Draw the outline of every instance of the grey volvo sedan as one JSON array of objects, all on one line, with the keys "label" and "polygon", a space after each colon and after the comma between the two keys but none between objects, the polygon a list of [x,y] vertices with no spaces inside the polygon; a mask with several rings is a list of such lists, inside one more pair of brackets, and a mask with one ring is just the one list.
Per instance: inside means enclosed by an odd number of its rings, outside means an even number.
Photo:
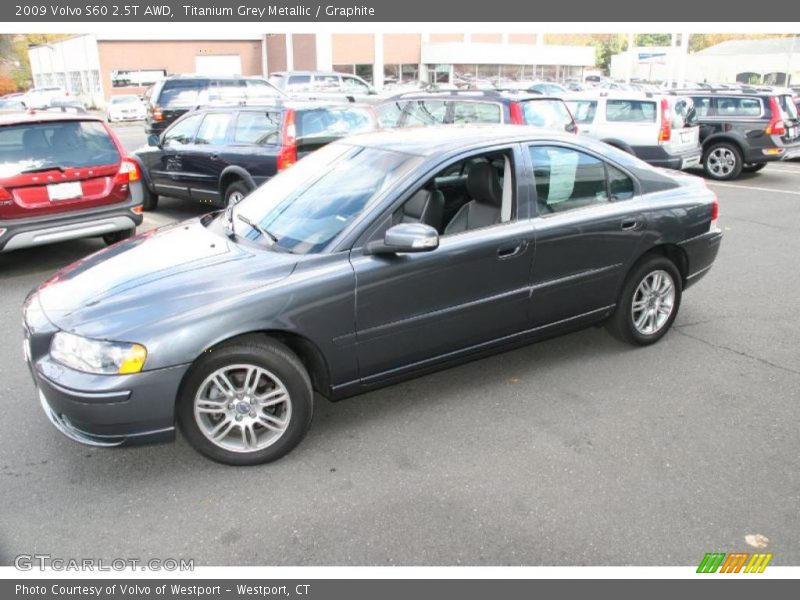
[{"label": "grey volvo sedan", "polygon": [[280,458],[300,442],[311,423],[315,397],[339,400],[383,385],[551,335],[602,322],[620,339],[637,345],[653,344],[667,332],[676,317],[683,291],[707,273],[719,250],[718,201],[698,177],[657,169],[600,142],[513,126],[432,128],[371,133],[342,140],[317,151],[274,178],[232,208],[152,231],[118,244],[67,267],[35,290],[24,304],[25,353],[43,409],[54,425],[71,439],[100,447],[174,438],[176,423],[195,448],[215,460],[236,465],[259,464]]}]

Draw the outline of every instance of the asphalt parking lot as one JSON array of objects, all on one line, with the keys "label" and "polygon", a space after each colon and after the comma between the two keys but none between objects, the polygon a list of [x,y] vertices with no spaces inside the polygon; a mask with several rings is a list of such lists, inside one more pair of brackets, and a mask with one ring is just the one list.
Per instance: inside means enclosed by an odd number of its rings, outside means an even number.
[{"label": "asphalt parking lot", "polygon": [[[766,535],[774,565],[800,565],[800,370],[797,263],[800,252],[800,162],[777,164],[728,184],[711,186],[719,194],[725,238],[715,266],[703,281],[687,292],[673,330],[653,348],[633,349],[614,340],[601,328],[594,328],[485,359],[336,404],[319,403],[310,435],[292,454],[272,465],[239,469],[216,464],[196,454],[180,436],[175,444],[108,450],[79,446],[59,434],[43,415],[22,357],[21,304],[28,291],[59,268],[104,246],[100,240],[85,240],[0,255],[0,392],[5,424],[0,440],[0,564],[11,564],[15,555],[41,553],[64,558],[193,558],[196,565],[696,565],[707,551],[747,551],[746,534]],[[145,229],[202,213],[203,209],[168,199],[146,218]],[[139,124],[118,127],[126,146],[135,147],[145,140]]]}]

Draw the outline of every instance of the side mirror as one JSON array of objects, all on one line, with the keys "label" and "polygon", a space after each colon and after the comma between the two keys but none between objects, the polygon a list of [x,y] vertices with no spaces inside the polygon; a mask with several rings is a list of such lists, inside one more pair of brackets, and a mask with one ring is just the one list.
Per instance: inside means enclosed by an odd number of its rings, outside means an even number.
[{"label": "side mirror", "polygon": [[154,134],[150,134],[147,138],[147,142],[148,146],[155,147],[159,147],[160,145],[160,139],[158,135]]},{"label": "side mirror", "polygon": [[376,240],[366,245],[366,254],[388,254],[422,252],[430,251],[436,249],[439,244],[438,232],[433,227],[420,223],[402,223],[389,228],[386,232],[383,240]]}]

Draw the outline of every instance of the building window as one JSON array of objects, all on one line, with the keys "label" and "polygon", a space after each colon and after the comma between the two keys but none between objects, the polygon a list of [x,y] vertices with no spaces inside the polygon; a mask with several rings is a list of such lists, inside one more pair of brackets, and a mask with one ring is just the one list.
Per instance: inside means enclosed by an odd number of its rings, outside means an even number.
[{"label": "building window", "polygon": [[385,85],[413,82],[419,80],[419,68],[417,64],[390,64],[384,66],[384,81]]},{"label": "building window", "polygon": [[374,80],[373,64],[340,64],[333,66],[333,70],[340,73],[355,75],[363,79],[370,84],[373,84]]},{"label": "building window", "polygon": [[149,70],[111,70],[111,77],[112,87],[116,88],[129,87],[147,87],[166,77],[167,73],[165,69],[153,69]]},{"label": "building window", "polygon": [[451,65],[447,64],[430,64],[426,66],[428,74],[428,81],[431,83],[450,83],[450,75]]}]

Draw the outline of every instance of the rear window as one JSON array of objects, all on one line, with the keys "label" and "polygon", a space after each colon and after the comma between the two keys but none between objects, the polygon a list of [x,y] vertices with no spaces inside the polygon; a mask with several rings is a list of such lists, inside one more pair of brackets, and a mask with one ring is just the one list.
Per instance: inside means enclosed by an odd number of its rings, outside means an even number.
[{"label": "rear window", "polygon": [[759,98],[745,97],[719,97],[716,102],[716,112],[718,117],[760,117],[762,114],[762,106]]},{"label": "rear window", "polygon": [[369,109],[363,108],[331,109],[322,108],[298,111],[296,118],[296,137],[300,146],[303,142],[311,143],[315,141],[339,139],[346,136],[369,131],[375,129],[375,120]]},{"label": "rear window", "polygon": [[565,131],[568,125],[572,124],[573,119],[565,103],[560,100],[530,100],[522,103],[523,115],[525,124],[537,127],[559,131]]},{"label": "rear window", "polygon": [[276,112],[248,112],[239,112],[234,132],[234,142],[244,144],[270,145],[278,143],[281,119],[280,113]]},{"label": "rear window", "polygon": [[610,122],[625,122],[648,123],[655,123],[657,114],[655,102],[649,101],[608,99],[606,109],[606,120]]},{"label": "rear window", "polygon": [[481,123],[500,123],[502,119],[501,107],[497,104],[492,103],[472,102],[457,101],[453,103],[453,123],[458,124]]},{"label": "rear window", "polygon": [[114,164],[120,161],[119,152],[102,124],[94,121],[62,121],[60,122],[36,123],[8,126],[0,128],[0,178],[6,178],[28,172],[50,168],[67,167],[79,168]]},{"label": "rear window", "polygon": [[591,100],[576,100],[572,101],[568,101],[567,105],[571,112],[575,121],[579,124],[588,124],[593,123],[596,113],[597,105],[597,101]]},{"label": "rear window", "polygon": [[296,75],[288,77],[288,82],[286,86],[287,91],[294,92],[307,92],[312,90],[311,77],[310,75]]},{"label": "rear window", "polygon": [[208,80],[170,80],[165,82],[162,89],[157,102],[161,106],[167,108],[186,108],[195,106],[199,103],[198,99],[201,91],[207,89],[209,83]]},{"label": "rear window", "polygon": [[407,110],[404,127],[424,126],[443,124],[445,120],[447,110],[447,106],[445,102],[440,100],[418,100],[409,102],[406,109]]}]

